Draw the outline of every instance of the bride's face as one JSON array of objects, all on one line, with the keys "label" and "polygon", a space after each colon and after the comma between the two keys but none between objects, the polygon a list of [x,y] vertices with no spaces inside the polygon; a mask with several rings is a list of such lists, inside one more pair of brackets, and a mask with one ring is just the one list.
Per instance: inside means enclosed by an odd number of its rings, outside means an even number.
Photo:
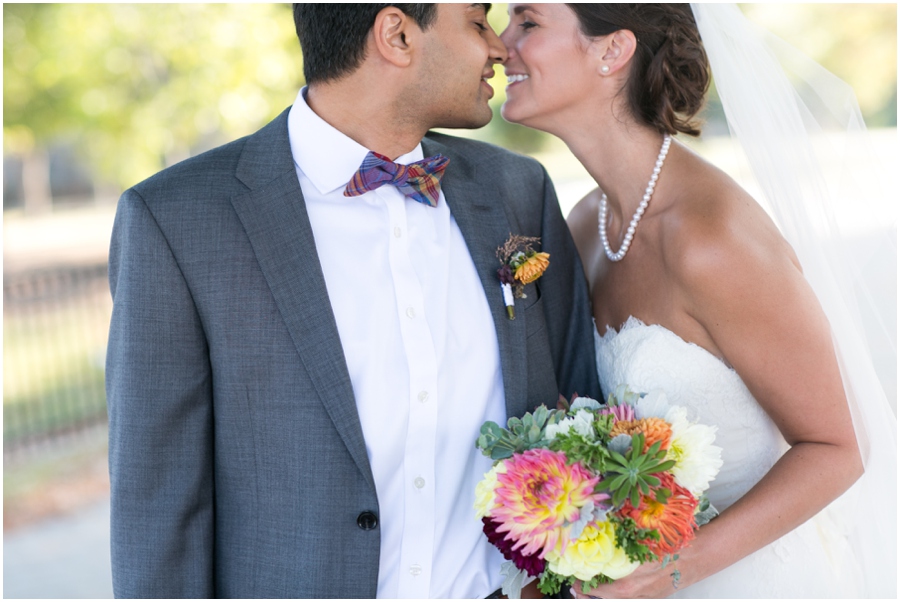
[{"label": "bride's face", "polygon": [[504,64],[508,82],[506,90],[507,98],[501,110],[502,116],[509,121],[552,132],[560,119],[565,117],[565,110],[585,100],[591,99],[596,72],[588,38],[582,34],[576,15],[564,4],[511,4],[509,6],[510,23],[501,35],[510,57]]}]

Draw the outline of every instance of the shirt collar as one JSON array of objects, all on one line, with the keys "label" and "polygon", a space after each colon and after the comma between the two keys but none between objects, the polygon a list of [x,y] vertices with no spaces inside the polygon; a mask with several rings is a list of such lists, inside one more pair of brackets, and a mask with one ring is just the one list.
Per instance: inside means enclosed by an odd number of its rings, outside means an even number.
[{"label": "shirt collar", "polygon": [[[303,87],[299,92],[288,116],[288,131],[294,163],[318,190],[322,195],[344,188],[359,168],[369,150],[335,128],[318,116],[308,105],[305,98],[307,87]],[[423,159],[423,151],[420,143],[410,152],[396,159],[395,163],[406,164]]]}]

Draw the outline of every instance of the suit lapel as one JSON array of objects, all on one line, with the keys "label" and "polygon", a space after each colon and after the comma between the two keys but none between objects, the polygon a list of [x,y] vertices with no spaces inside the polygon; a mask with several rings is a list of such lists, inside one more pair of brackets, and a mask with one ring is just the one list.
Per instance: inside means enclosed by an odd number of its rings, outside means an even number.
[{"label": "suit lapel", "polygon": [[[450,159],[441,183],[450,210],[459,227],[478,272],[493,318],[499,346],[506,405],[509,416],[518,415],[527,395],[526,336],[524,319],[509,320],[504,306],[497,270],[501,266],[495,252],[510,236],[510,221],[505,212],[503,200],[504,193],[495,186],[495,181],[486,170],[480,173],[475,163],[447,146],[425,137],[422,142],[425,157],[440,153]],[[520,317],[522,308],[517,307]]]},{"label": "suit lapel", "polygon": [[374,482],[367,456],[364,439],[350,379],[302,193],[294,168],[287,130],[287,110],[271,123],[247,140],[235,173],[251,190],[232,199],[233,206],[243,224],[261,268],[307,372],[335,426],[363,475],[374,488]]}]

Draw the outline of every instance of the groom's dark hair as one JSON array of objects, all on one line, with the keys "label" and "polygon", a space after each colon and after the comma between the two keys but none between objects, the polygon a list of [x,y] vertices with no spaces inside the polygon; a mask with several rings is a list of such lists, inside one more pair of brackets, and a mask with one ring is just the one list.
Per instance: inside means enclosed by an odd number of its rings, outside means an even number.
[{"label": "groom's dark hair", "polygon": [[295,27],[302,48],[304,76],[307,84],[337,79],[356,70],[365,58],[366,39],[375,22],[376,17],[380,11],[389,6],[395,6],[415,21],[421,30],[425,30],[436,21],[437,9],[436,4],[379,4],[309,3],[294,3],[293,8]]}]

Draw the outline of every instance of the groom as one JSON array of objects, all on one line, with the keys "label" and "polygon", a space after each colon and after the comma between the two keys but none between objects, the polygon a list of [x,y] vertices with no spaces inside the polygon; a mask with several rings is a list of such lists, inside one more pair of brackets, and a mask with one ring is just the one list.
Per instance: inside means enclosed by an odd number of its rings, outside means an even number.
[{"label": "groom", "polygon": [[[576,392],[597,396],[589,302],[582,269],[549,180],[539,164],[489,145],[426,132],[432,127],[475,128],[489,123],[491,89],[485,81],[507,54],[486,20],[486,5],[296,4],[294,10],[307,84],[291,107],[257,133],[171,167],[122,194],[110,250],[110,281],[114,303],[107,362],[112,500],[113,584],[117,597],[484,597],[499,588],[501,556],[486,543],[472,509],[474,486],[491,465],[473,446],[483,420],[500,421]],[[551,265],[515,302],[515,320],[509,319],[501,292],[495,250],[512,234],[539,237]],[[385,172],[406,170],[369,154],[372,150],[402,165],[425,159],[423,185],[383,182]]]}]

